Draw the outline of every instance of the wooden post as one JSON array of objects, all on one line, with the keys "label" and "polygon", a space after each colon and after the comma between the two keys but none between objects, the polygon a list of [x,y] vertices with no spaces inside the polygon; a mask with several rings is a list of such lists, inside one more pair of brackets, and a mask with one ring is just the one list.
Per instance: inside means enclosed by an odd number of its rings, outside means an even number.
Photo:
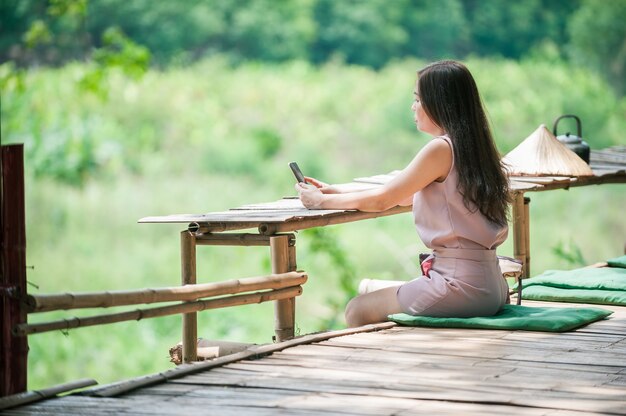
[{"label": "wooden post", "polygon": [[[296,270],[295,255],[295,245],[289,246],[290,235],[280,235],[270,237],[270,244],[272,273],[278,274]],[[275,302],[275,340],[280,342],[294,337],[295,308],[295,298],[282,299]]]},{"label": "wooden post", "polygon": [[[182,285],[192,284],[196,284],[196,243],[194,235],[188,231],[181,231],[181,281]],[[197,360],[197,312],[183,314],[182,324],[183,364]]]},{"label": "wooden post", "polygon": [[11,330],[18,324],[26,323],[26,311],[21,307],[19,299],[26,297],[26,247],[24,181],[23,144],[1,146],[0,177],[0,224],[1,229],[0,242],[0,339],[1,343],[0,360],[0,397],[26,392],[27,386],[27,364],[28,346],[27,337],[13,336]]},{"label": "wooden post", "polygon": [[512,209],[513,213],[513,227],[514,249],[514,257],[519,260],[523,262],[522,277],[528,277],[526,260],[527,250],[526,223],[524,201],[524,196],[522,192],[515,192]]}]

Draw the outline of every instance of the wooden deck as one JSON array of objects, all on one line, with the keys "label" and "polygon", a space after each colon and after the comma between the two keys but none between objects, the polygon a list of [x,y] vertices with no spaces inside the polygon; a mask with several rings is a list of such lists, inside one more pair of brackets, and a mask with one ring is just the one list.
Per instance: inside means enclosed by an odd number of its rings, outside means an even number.
[{"label": "wooden deck", "polygon": [[[626,414],[626,307],[600,306],[616,311],[610,318],[574,331],[563,333],[399,327],[388,323],[376,326],[374,331],[331,337],[327,340],[295,346],[293,340],[284,342],[285,349],[255,360],[247,359],[145,387],[114,397],[69,395],[4,411],[6,415],[111,415],[185,415],[204,414],[227,415],[404,415],[417,414],[440,415],[555,415]],[[524,301],[525,305],[557,305],[541,302]],[[559,306],[577,306],[560,302]]]}]

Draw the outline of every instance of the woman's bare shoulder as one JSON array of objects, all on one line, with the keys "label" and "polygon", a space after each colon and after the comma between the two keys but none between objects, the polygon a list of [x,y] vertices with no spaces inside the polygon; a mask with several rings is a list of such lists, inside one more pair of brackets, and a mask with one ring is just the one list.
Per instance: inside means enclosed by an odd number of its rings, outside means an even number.
[{"label": "woman's bare shoulder", "polygon": [[452,150],[451,145],[445,137],[441,136],[437,136],[432,138],[421,150],[429,155],[440,156],[452,155]]}]

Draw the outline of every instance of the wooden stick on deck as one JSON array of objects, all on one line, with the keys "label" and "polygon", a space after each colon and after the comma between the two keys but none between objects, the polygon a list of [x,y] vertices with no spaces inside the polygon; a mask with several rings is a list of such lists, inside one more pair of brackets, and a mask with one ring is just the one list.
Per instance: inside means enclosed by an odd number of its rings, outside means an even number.
[{"label": "wooden stick on deck", "polygon": [[332,338],[354,334],[386,330],[398,325],[394,322],[385,322],[374,324],[370,324],[359,327],[309,334],[278,343],[254,346],[240,352],[208,361],[184,365],[158,373],[148,375],[129,380],[113,383],[85,391],[85,395],[101,397],[113,397],[140,388],[171,380],[246,359],[256,359],[291,347],[321,342]]},{"label": "wooden stick on deck", "polygon": [[[181,285],[196,284],[196,244],[194,235],[188,231],[181,231]],[[197,314],[194,312],[183,314],[182,323],[183,362],[187,362],[197,361]]]},{"label": "wooden stick on deck", "polygon": [[59,394],[78,389],[99,384],[94,379],[81,379],[76,381],[70,382],[39,390],[28,391],[3,398],[0,398],[0,410],[2,410],[39,401],[44,399],[53,397]]},{"label": "wooden stick on deck", "polygon": [[[295,260],[295,246],[289,246],[289,235],[271,236],[270,242],[272,273],[277,274],[291,271],[296,269]],[[278,342],[293,338],[294,334],[295,308],[295,298],[276,301],[275,306],[275,329],[276,339]]]}]

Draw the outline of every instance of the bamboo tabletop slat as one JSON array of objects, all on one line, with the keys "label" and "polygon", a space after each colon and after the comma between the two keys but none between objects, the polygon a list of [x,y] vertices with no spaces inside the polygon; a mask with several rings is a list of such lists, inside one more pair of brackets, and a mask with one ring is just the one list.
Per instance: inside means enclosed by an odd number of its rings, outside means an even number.
[{"label": "bamboo tabletop slat", "polygon": [[[334,219],[340,218],[338,222],[348,222],[381,216],[380,213],[369,215],[353,210],[310,210],[304,207],[296,196],[289,196],[277,201],[247,204],[224,211],[201,214],[179,214],[160,216],[152,216],[141,218],[138,223],[196,223],[209,226],[216,225],[219,231],[255,228],[267,223],[271,224],[292,223],[288,229],[293,230],[299,229],[296,223],[303,222],[303,228],[327,225],[331,223],[337,223]],[[609,149],[591,150],[591,166],[594,176],[582,177],[550,176],[510,176],[510,189],[514,192],[533,192],[557,189],[568,189],[572,187],[608,183],[626,183],[626,146],[617,146]],[[384,185],[400,172],[396,170],[385,174],[355,178],[353,182],[336,185],[344,189],[361,190]],[[383,215],[390,215],[410,210],[395,208]]]}]

